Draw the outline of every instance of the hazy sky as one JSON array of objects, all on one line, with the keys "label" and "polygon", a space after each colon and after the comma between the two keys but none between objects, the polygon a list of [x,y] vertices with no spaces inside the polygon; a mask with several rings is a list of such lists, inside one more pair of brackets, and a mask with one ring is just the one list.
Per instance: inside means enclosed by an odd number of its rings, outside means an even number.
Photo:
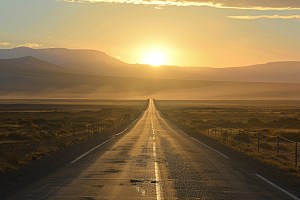
[{"label": "hazy sky", "polygon": [[35,0],[2,0],[0,4],[0,48],[11,48],[19,46],[25,46],[36,48],[63,47],[73,49],[94,49],[103,51],[114,57],[119,57],[123,61],[130,63],[143,63],[151,52],[162,52],[166,57],[166,65],[223,67],[234,66],[241,66],[274,61],[300,60],[300,0],[214,0],[210,1],[202,0],[174,0],[170,1],[164,0],[83,0],[79,1]]}]

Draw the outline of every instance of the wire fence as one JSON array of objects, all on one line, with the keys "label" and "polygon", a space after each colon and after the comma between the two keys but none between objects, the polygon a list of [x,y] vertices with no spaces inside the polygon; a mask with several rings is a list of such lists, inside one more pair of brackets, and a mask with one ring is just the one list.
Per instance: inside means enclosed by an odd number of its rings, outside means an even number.
[{"label": "wire fence", "polygon": [[109,122],[104,121],[96,122],[91,124],[77,125],[76,124],[72,125],[73,131],[73,139],[75,142],[76,137],[88,137],[100,132],[104,130],[110,130],[108,129],[114,130],[115,128],[115,122],[112,120],[107,121]]},{"label": "wire fence", "polygon": [[[299,169],[298,160],[300,148],[298,146],[298,142],[279,136],[269,135],[259,132],[241,129],[233,128],[227,128],[211,125],[200,123],[194,123],[194,127],[189,127],[190,130],[194,130],[213,138],[220,139],[225,142],[230,146],[234,148],[237,148],[241,151],[245,152],[249,155],[258,156],[264,161],[271,162],[282,165],[295,172],[294,168],[290,168],[290,166],[294,166]],[[156,106],[163,116],[175,122],[180,123],[182,122],[184,126],[189,122],[186,119],[180,120],[169,118],[169,114],[164,111],[156,104]]]},{"label": "wire fence", "polygon": [[298,163],[299,151],[298,142],[290,140],[286,138],[280,136],[276,136],[264,134],[259,132],[253,132],[246,130],[220,127],[208,125],[197,123],[197,129],[204,134],[213,137],[220,138],[224,140],[229,141],[242,147],[247,147],[245,148],[251,151],[255,150],[263,156],[270,158],[287,166],[289,165],[293,165],[298,168]]}]

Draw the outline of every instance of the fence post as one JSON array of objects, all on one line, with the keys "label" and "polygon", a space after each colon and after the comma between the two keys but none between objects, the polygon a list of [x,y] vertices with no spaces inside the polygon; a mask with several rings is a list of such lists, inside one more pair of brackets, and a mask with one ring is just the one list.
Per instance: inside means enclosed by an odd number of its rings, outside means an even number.
[{"label": "fence post", "polygon": [[228,139],[229,133],[228,135],[228,130],[226,130],[227,142],[228,140]]},{"label": "fence post", "polygon": [[297,142],[295,142],[295,165],[297,168]]},{"label": "fence post", "polygon": [[77,126],[73,125],[74,135],[74,145],[75,143],[75,133],[76,129],[75,131],[76,127]]},{"label": "fence post", "polygon": [[215,136],[216,134],[216,126],[215,128]]},{"label": "fence post", "polygon": [[278,135],[277,148],[277,156],[279,156],[279,137]]},{"label": "fence post", "polygon": [[221,129],[221,138],[222,136],[222,127]]},{"label": "fence post", "polygon": [[209,126],[207,130],[208,130],[208,136],[209,134]]},{"label": "fence post", "polygon": [[257,149],[259,153],[259,133],[257,133]]},{"label": "fence post", "polygon": [[249,131],[247,131],[247,145],[249,148]]},{"label": "fence post", "polygon": [[239,146],[240,144],[240,128],[239,130]]}]

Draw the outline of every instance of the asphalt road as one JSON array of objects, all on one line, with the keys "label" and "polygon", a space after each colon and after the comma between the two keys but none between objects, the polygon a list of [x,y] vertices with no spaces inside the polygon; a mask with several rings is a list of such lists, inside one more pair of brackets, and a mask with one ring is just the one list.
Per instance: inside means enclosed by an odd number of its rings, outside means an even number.
[{"label": "asphalt road", "polygon": [[100,144],[81,156],[73,159],[68,165],[58,170],[45,178],[30,185],[13,195],[8,199],[136,199],[260,199],[293,199],[293,196],[268,182],[244,165],[226,156],[224,152],[219,152],[180,131],[161,116],[155,107],[151,99],[149,107],[138,121],[124,132],[113,137],[105,143]]}]

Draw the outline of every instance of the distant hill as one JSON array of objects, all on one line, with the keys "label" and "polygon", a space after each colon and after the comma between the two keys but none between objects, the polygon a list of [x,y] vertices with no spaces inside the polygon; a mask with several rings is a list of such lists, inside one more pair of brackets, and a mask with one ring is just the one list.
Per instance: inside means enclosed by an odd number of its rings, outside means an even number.
[{"label": "distant hill", "polygon": [[177,69],[183,72],[188,72],[200,74],[210,77],[207,79],[201,77],[202,80],[213,80],[232,81],[236,81],[259,82],[289,82],[300,83],[300,61],[285,61],[283,62],[272,62],[264,64],[260,64],[248,66],[240,67],[219,68],[199,67],[191,67],[179,68]]},{"label": "distant hill", "polygon": [[147,98],[166,99],[219,99],[217,100],[233,99],[300,99],[300,83],[263,83],[223,81],[178,80],[174,79],[144,78],[134,78],[105,76],[93,75],[78,73],[69,73],[58,71],[53,71],[37,68],[22,66],[12,63],[7,62],[4,60],[0,60],[0,98],[80,98],[121,99],[143,99]]},{"label": "distant hill", "polygon": [[65,63],[60,66],[62,66],[66,68],[79,70],[83,70],[90,73],[99,75],[104,76],[112,76],[131,77],[135,77],[138,75],[137,74],[134,68],[130,67],[128,66],[130,65],[125,66],[119,65],[114,65],[108,64],[104,62],[68,62],[70,63]]},{"label": "distant hill", "polygon": [[192,72],[186,72],[178,70],[178,67],[169,66],[165,66],[155,67],[148,65],[136,64],[124,66],[109,65],[109,64],[102,62],[70,62],[72,63],[67,63],[60,65],[69,68],[81,70],[84,70],[91,73],[103,76],[114,76],[125,77],[148,78],[169,79],[198,80],[205,79],[209,80],[209,77],[204,76],[200,74],[190,73]]},{"label": "distant hill", "polygon": [[17,47],[19,48],[7,49],[0,49],[0,59],[8,59],[21,57],[30,56],[55,64],[61,64],[71,62],[104,62],[111,65],[127,65],[123,62],[108,55],[103,52],[98,51],[94,50],[73,50],[62,48],[37,49],[34,49],[26,47]]},{"label": "distant hill", "polygon": [[[102,52],[94,50],[73,50],[60,48],[40,49],[33,49],[25,47],[18,47],[20,48],[8,49],[0,49],[0,59],[7,59],[28,56],[38,59],[33,61],[14,60],[9,62],[24,66],[31,68],[35,66],[44,66],[43,69],[56,69],[56,71],[61,71],[68,72],[67,68],[73,70],[73,73],[85,73],[103,76],[133,77],[140,78],[170,79],[191,80],[227,81],[260,82],[300,83],[300,62],[296,61],[274,62],[249,66],[225,68],[195,67],[161,66],[157,67],[153,67],[149,65],[135,64],[128,64],[112,57]],[[48,64],[42,64],[41,60],[48,62]],[[62,66],[61,70],[56,66],[58,65]],[[56,65],[55,67],[50,65],[49,63]]]},{"label": "distant hill", "polygon": [[9,59],[3,59],[2,61],[12,64],[22,66],[29,69],[35,69],[51,71],[63,72],[70,73],[83,73],[87,74],[88,72],[80,70],[67,68],[62,66],[53,64],[39,59],[37,59],[31,56],[28,56],[24,57]]}]

